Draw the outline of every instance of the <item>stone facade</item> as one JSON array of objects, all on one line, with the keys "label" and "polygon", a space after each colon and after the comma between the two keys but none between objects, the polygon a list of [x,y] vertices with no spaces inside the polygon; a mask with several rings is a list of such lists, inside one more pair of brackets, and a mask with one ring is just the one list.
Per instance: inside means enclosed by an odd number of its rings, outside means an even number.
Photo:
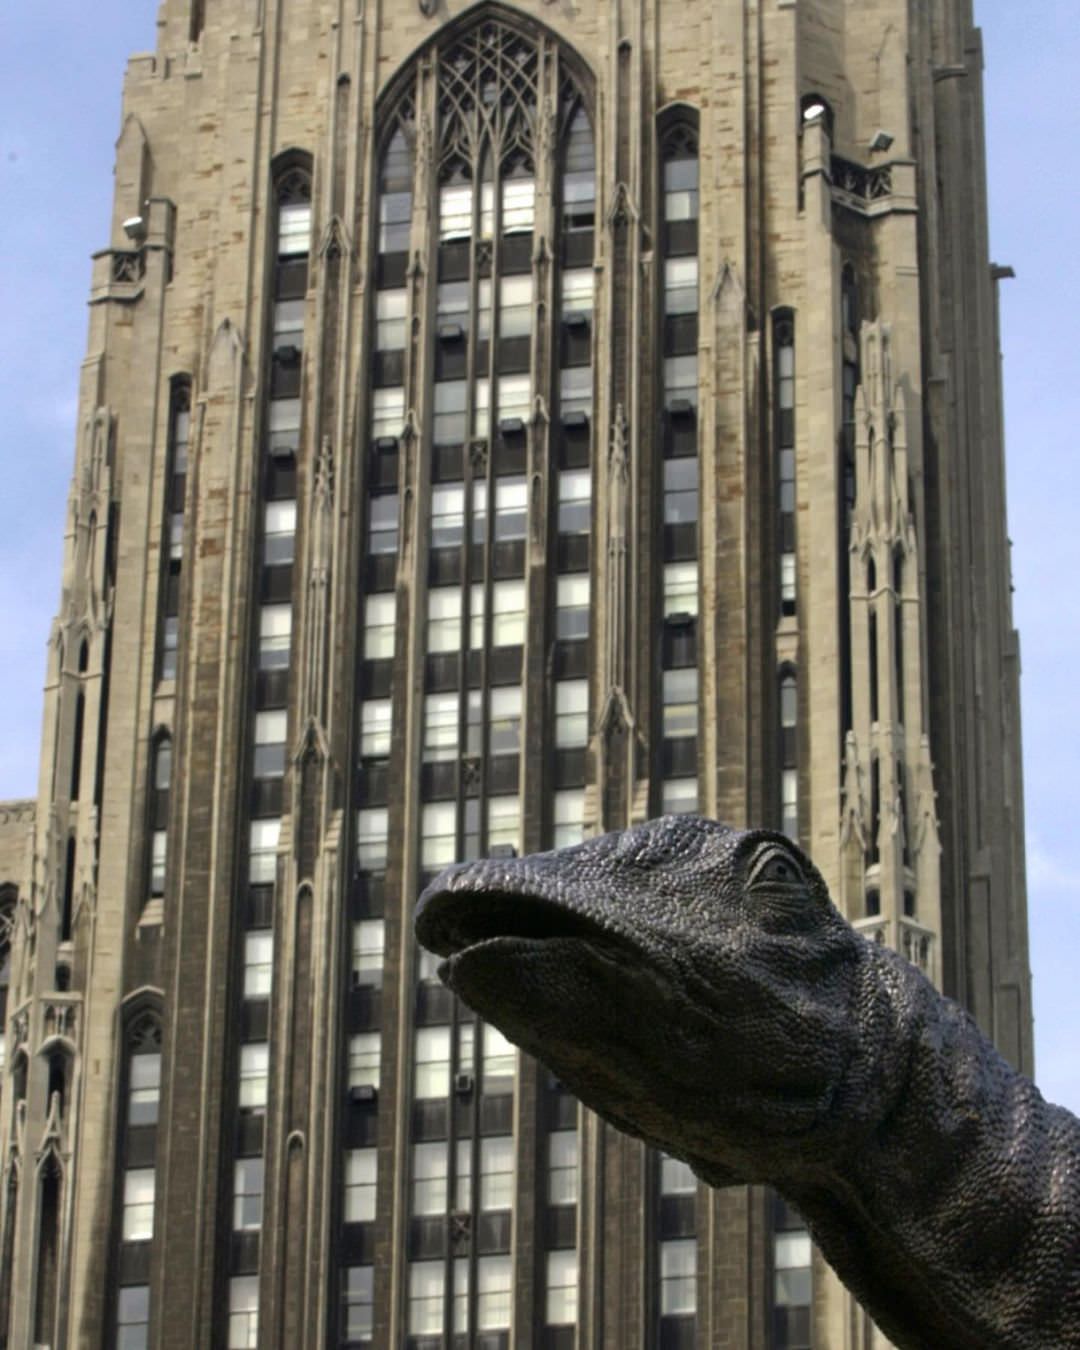
[{"label": "stone facade", "polygon": [[995,287],[986,238],[980,43],[968,0],[523,0],[516,4],[429,0],[161,0],[157,49],[128,65],[109,245],[95,259],[60,607],[49,649],[39,802],[0,806],[0,867],[9,945],[6,1059],[0,1105],[4,1344],[13,1347],[347,1346],[561,1350],[870,1348],[877,1336],[777,1199],[757,1189],[714,1193],[604,1125],[447,999],[414,947],[408,915],[424,876],[448,858],[509,846],[530,851],[676,808],[795,832],[867,938],[895,945],[965,1004],[1020,1068],[1032,1068],[1016,634],[1011,619]]}]

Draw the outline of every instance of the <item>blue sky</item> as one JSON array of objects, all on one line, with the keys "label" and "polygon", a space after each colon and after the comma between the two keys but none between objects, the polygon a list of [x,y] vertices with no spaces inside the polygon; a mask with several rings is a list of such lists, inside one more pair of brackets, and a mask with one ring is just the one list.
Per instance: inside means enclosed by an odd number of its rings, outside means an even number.
[{"label": "blue sky", "polygon": [[[1035,986],[1037,1078],[1046,1095],[1080,1113],[1077,982],[1080,945],[1080,779],[1080,720],[1076,709],[1080,646],[1073,578],[1080,578],[1080,523],[1075,516],[1079,372],[1070,335],[1080,303],[1074,172],[1080,33],[1075,0],[1016,5],[1015,0],[976,0],[976,19],[984,33],[993,258],[1016,268],[1017,279],[1002,285],[1002,311],[1009,478],[1009,526],[1014,545],[1015,617],[1021,632],[1031,954]],[[119,129],[121,79],[128,54],[154,48],[157,0],[53,0],[47,5],[9,6],[0,23],[0,80],[5,93],[0,123],[0,289],[7,317],[0,374],[6,512],[0,550],[0,798],[36,794],[45,642],[58,601],[62,524],[73,456],[77,380],[85,345],[90,253],[106,244],[111,205],[113,144]]]}]

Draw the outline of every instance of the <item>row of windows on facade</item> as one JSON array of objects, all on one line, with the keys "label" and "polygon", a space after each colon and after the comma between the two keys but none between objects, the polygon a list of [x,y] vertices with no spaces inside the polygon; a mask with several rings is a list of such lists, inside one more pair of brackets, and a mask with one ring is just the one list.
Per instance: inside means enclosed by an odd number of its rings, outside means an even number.
[{"label": "row of windows on facade", "polygon": [[[565,235],[594,229],[595,223],[595,158],[592,132],[583,107],[578,109],[569,124],[560,179],[560,217],[557,223]],[[490,156],[483,157],[477,185],[467,181],[445,182],[440,187],[437,213],[439,243],[475,238],[490,242],[496,231],[496,193]],[[382,163],[377,250],[383,254],[407,253],[409,249],[413,199],[411,155],[404,134],[399,130],[390,140]],[[669,136],[665,144],[663,179],[663,214],[666,223],[698,219],[698,164],[692,139]],[[499,224],[503,235],[533,232],[535,222],[535,184],[532,176],[519,170],[501,181]]]},{"label": "row of windows on facade", "polygon": [[[471,689],[464,691],[464,745],[460,733],[463,696],[457,692],[426,694],[423,703],[422,761],[426,763],[453,761],[462,753],[468,756],[479,754],[484,737],[482,690]],[[696,736],[698,727],[698,673],[696,667],[664,670],[661,674],[662,733],[665,740]],[[579,678],[553,682],[553,743],[557,750],[586,747],[589,735],[588,680]],[[490,755],[520,754],[523,692],[519,685],[495,686],[487,690],[486,743]],[[392,699],[366,699],[360,705],[360,752],[363,759],[386,758],[390,752],[392,729]],[[285,712],[258,714],[256,761],[262,753],[266,776],[284,770]]]},{"label": "row of windows on facade", "polygon": [[[126,1104],[121,1118],[124,1138],[130,1140],[135,1132],[145,1137],[154,1133],[159,1117],[161,1075],[160,1024],[152,1015],[137,1020],[128,1041],[132,1047],[126,1065]],[[153,1167],[131,1166],[123,1172],[119,1237],[120,1243],[145,1243],[153,1238],[156,1191],[156,1172]],[[149,1286],[129,1285],[118,1288],[116,1303],[116,1342],[119,1350],[144,1350],[148,1343],[149,1321]]]},{"label": "row of windows on facade", "polygon": [[[529,374],[504,374],[496,377],[493,403],[491,378],[484,376],[471,381],[452,379],[438,381],[433,385],[431,443],[437,446],[460,446],[471,440],[490,440],[493,423],[506,432],[522,428],[532,417],[536,390]],[[699,364],[697,354],[663,357],[663,383],[665,406],[684,415],[698,407]],[[372,440],[397,439],[402,435],[406,414],[404,385],[373,388],[369,429]],[[565,423],[576,413],[591,418],[593,402],[593,368],[589,365],[563,367],[559,373],[559,411]],[[296,449],[300,428],[301,406],[299,399],[272,403],[268,443],[271,452]]]},{"label": "row of windows on facade", "polygon": [[[462,1257],[453,1263],[449,1292],[445,1261],[412,1261],[409,1266],[406,1325],[408,1335],[438,1335],[442,1332],[448,1291],[451,1297],[451,1321],[456,1334],[468,1329],[469,1260]],[[468,1211],[471,1203],[471,1141],[458,1143],[455,1194],[450,1196],[446,1142],[413,1145],[410,1213],[415,1217],[445,1214],[449,1208]],[[659,1242],[659,1310],[662,1317],[692,1315],[696,1309],[697,1242],[691,1238]],[[511,1255],[478,1256],[476,1263],[476,1328],[480,1331],[510,1328],[513,1266]],[[577,1321],[578,1259],[575,1247],[545,1253],[544,1321],[549,1326],[574,1325]],[[481,1140],[481,1210],[510,1209],[515,1188],[513,1139],[504,1137]],[[371,1338],[375,1272],[372,1266],[353,1266],[343,1271],[343,1339],[361,1343]],[[347,1222],[372,1222],[375,1217],[376,1150],[364,1149],[346,1152],[344,1212]],[[548,1136],[547,1203],[566,1206],[577,1202],[577,1131],[560,1131]],[[229,1346],[251,1345],[258,1302],[254,1276],[232,1281]],[[660,1165],[662,1195],[693,1195],[697,1184],[687,1165],[665,1157]],[[238,1186],[237,1216],[248,1214],[246,1195]]]},{"label": "row of windows on facade", "polygon": [[[487,586],[480,582],[466,588],[457,585],[430,587],[426,599],[426,648],[429,653],[458,651],[464,638],[472,650],[484,646]],[[587,640],[590,626],[590,579],[588,573],[559,574],[555,580],[554,634],[557,640]],[[525,582],[516,578],[491,582],[491,630],[488,640],[493,647],[522,645],[526,632]],[[363,617],[362,654],[365,660],[384,660],[393,658],[396,635],[396,603],[394,594],[378,592],[365,596]],[[662,616],[665,621],[676,616],[696,617],[698,610],[698,569],[695,561],[664,564],[662,580]],[[262,606],[260,622],[260,663],[263,669],[287,664],[291,626],[287,620],[288,606]]]},{"label": "row of windows on facade", "polygon": [[[311,222],[310,177],[304,170],[292,169],[277,184],[278,267],[272,317],[273,336],[269,375],[270,399],[266,409],[272,451],[277,451],[278,428],[291,426],[298,379],[288,378],[290,370],[298,377],[303,340],[304,301]],[[264,569],[287,569],[295,559],[296,499],[278,493],[262,506],[262,562]],[[243,1115],[263,1114],[267,1106],[269,1079],[269,1043],[264,1039],[240,1040],[236,1105]],[[261,1228],[265,1174],[264,1157],[255,1154],[234,1159],[233,1231],[249,1231]],[[253,774],[256,779],[277,776],[284,770],[285,719],[282,712],[256,710],[252,716]],[[272,932],[255,928],[242,934],[243,998],[258,1000],[269,998],[272,986],[273,956]],[[236,1274],[230,1281],[228,1346],[257,1344],[257,1277]],[[287,645],[292,626],[291,604],[274,605],[275,631],[264,649],[265,613],[260,615],[260,651],[273,654],[263,668],[288,668]],[[295,457],[296,445],[294,437],[289,452]]]},{"label": "row of windows on facade", "polygon": [[[698,460],[694,456],[664,459],[662,475],[662,523],[666,525],[696,523],[699,512]],[[432,549],[457,549],[466,539],[466,488],[463,480],[434,484],[431,493],[428,541]],[[591,472],[587,469],[561,469],[556,476],[556,530],[560,536],[587,535],[592,531],[591,504]],[[494,479],[493,541],[503,543],[526,539],[528,518],[528,479],[523,475],[505,475]],[[399,539],[399,494],[392,491],[370,495],[368,503],[368,553],[375,555],[396,553]],[[295,503],[268,503],[263,559],[268,563],[292,561],[292,533],[295,529]],[[475,479],[470,488],[469,539],[473,545],[483,545],[487,537],[487,482]]]}]

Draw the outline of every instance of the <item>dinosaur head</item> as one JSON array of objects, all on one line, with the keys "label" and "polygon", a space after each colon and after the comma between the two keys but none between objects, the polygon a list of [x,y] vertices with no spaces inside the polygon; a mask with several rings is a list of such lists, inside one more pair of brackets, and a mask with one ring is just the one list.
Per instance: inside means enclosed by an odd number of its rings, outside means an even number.
[{"label": "dinosaur head", "polygon": [[851,1091],[848,1072],[860,1034],[850,1015],[866,944],[834,908],[819,872],[788,838],[770,831],[737,831],[694,816],[669,816],[564,849],[517,859],[480,861],[447,869],[425,890],[416,912],[416,931],[421,944],[445,958],[439,974],[455,992],[517,1044],[541,1060],[590,1107],[621,1128],[690,1161],[712,1184],[779,1179],[791,1163],[841,1146],[834,1129],[836,1096]]}]

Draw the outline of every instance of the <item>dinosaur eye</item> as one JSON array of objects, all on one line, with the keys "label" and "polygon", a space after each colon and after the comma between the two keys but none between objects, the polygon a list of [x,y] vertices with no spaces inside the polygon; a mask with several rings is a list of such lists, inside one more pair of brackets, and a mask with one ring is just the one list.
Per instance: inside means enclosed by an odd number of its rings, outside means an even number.
[{"label": "dinosaur eye", "polygon": [[805,878],[801,869],[790,855],[776,845],[764,849],[751,867],[748,879],[748,886],[805,886]]}]

